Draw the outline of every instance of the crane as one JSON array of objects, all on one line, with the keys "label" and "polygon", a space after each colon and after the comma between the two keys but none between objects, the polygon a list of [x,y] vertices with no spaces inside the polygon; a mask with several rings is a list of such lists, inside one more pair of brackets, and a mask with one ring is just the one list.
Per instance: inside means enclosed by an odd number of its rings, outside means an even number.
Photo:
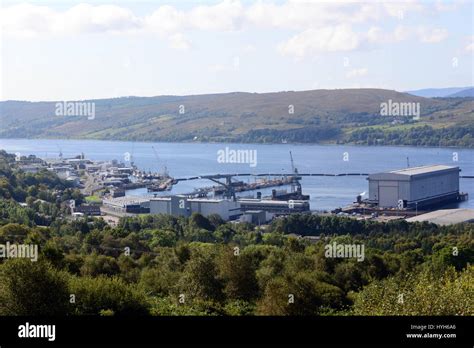
[{"label": "crane", "polygon": [[293,158],[291,150],[290,152],[289,150],[290,156],[292,170],[292,174],[293,172],[294,176],[292,176],[291,191],[294,192],[299,193],[297,194],[302,195],[302,188],[299,180],[302,177],[298,176],[298,169],[295,167]]},{"label": "crane", "polygon": [[59,159],[62,160],[63,158],[63,154],[61,148],[60,149],[59,145],[56,144],[57,148],[58,146],[59,152]]},{"label": "crane", "polygon": [[132,142],[132,147],[130,159],[130,165],[133,169],[134,167],[134,162],[133,158],[134,154],[134,142]]},{"label": "crane", "polygon": [[[152,146],[152,148],[153,150],[158,163],[159,163],[160,159],[159,158],[158,153],[154,146]],[[163,172],[163,176],[167,178],[169,177],[169,173],[168,173],[166,165],[165,164]]]},{"label": "crane", "polygon": [[292,171],[294,174],[298,174],[298,170],[297,169],[294,165],[294,161],[293,158],[291,150],[290,152],[289,150],[291,162]]}]

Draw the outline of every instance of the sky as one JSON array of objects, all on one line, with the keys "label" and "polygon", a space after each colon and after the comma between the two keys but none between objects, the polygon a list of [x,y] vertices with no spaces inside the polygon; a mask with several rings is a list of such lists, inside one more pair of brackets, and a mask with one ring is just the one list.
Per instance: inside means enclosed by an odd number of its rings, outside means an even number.
[{"label": "sky", "polygon": [[45,1],[23,2],[2,0],[0,10],[0,74],[0,100],[25,100],[34,101],[95,99],[128,96],[183,95],[242,91],[259,93],[296,90],[355,88],[383,88],[401,91],[429,88],[474,86],[474,1],[470,0],[345,1],[335,0],[295,1],[244,1],[232,0],[210,1]]}]

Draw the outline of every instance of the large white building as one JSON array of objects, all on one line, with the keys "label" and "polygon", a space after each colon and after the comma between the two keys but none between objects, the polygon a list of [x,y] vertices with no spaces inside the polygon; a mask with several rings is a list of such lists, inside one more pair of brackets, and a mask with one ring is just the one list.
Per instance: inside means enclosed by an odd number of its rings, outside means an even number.
[{"label": "large white building", "polygon": [[150,214],[167,214],[175,216],[182,216],[189,217],[193,213],[199,213],[206,217],[212,214],[217,214],[221,216],[221,218],[227,221],[237,219],[241,214],[240,203],[235,201],[223,199],[194,198],[190,198],[183,196],[172,196],[170,197],[160,197],[152,198],[150,202]]},{"label": "large white building", "polygon": [[457,200],[459,195],[459,167],[442,165],[431,165],[427,166],[415,167],[374,174],[369,175],[369,202],[377,205],[382,208],[390,208],[395,207],[412,208],[444,203]]}]

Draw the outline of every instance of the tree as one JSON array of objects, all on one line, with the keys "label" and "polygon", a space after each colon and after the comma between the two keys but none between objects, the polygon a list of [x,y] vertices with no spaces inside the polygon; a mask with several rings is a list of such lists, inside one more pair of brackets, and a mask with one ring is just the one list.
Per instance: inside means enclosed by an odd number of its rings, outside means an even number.
[{"label": "tree", "polygon": [[340,308],[348,303],[342,290],[335,286],[324,282],[318,281],[312,272],[300,272],[292,277],[286,276],[272,279],[266,286],[263,298],[258,302],[258,313],[265,315],[319,315],[331,308]]},{"label": "tree", "polygon": [[237,299],[250,300],[256,298],[259,292],[258,284],[256,276],[256,271],[258,267],[258,260],[254,259],[253,255],[243,250],[242,253],[236,254],[233,249],[226,249],[220,256],[218,260],[220,280],[221,278],[225,285],[224,292],[228,298]]},{"label": "tree", "polygon": [[109,278],[102,276],[95,278],[87,276],[83,277],[72,277],[70,281],[70,292],[75,295],[75,303],[70,305],[74,307],[74,314],[81,315],[98,315],[107,311],[116,315],[145,315],[149,313],[149,304],[144,293],[134,286],[126,284],[124,281],[116,277]]},{"label": "tree", "polygon": [[209,231],[213,231],[215,230],[215,226],[211,223],[209,219],[198,213],[193,213],[190,218],[190,224],[196,228],[201,229],[203,229]]},{"label": "tree", "polygon": [[191,299],[216,300],[223,300],[223,285],[221,281],[217,276],[218,272],[214,258],[214,253],[204,248],[199,248],[194,251],[190,259],[187,263],[184,270],[183,275],[180,280],[179,290]]},{"label": "tree", "polygon": [[26,315],[30,316],[45,315],[65,315],[69,313],[70,309],[69,304],[68,275],[64,272],[54,269],[49,262],[41,260],[35,262],[25,259],[11,259],[0,265],[0,315]]},{"label": "tree", "polygon": [[117,262],[114,258],[94,253],[85,257],[83,265],[81,267],[81,274],[84,275],[97,276],[101,274],[110,276],[120,274],[120,268]]},{"label": "tree", "polygon": [[474,315],[474,267],[470,266],[461,272],[457,272],[453,267],[449,267],[440,275],[436,275],[429,269],[407,275],[391,277],[380,281],[375,281],[366,286],[355,298],[354,309],[354,314],[359,315],[461,315],[470,316]]}]

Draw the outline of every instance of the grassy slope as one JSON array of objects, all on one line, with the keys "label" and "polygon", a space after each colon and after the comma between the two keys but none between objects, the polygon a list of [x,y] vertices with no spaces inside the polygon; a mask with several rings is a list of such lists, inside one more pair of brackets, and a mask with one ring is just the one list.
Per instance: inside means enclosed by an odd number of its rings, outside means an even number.
[{"label": "grassy slope", "polygon": [[[472,124],[474,117],[474,100],[467,98],[445,98],[429,99],[388,90],[374,89],[346,89],[342,90],[322,90],[257,94],[258,93],[238,93],[186,96],[165,96],[145,98],[136,97],[96,100],[96,118],[90,121],[86,117],[54,116],[55,102],[25,102],[9,101],[0,103],[0,137],[63,138],[74,138],[165,141],[190,141],[196,137],[200,140],[233,140],[245,135],[250,131],[266,129],[275,130],[301,129],[306,127],[339,128],[342,132],[333,141],[344,139],[345,135],[355,130],[367,127],[380,127],[384,129],[405,129],[422,125],[428,125],[434,128],[449,127],[455,125]],[[379,116],[380,104],[389,100],[403,102],[419,102],[421,106],[422,120],[416,123],[401,125],[391,125],[392,117]],[[294,114],[287,113],[289,105],[294,105]],[[184,115],[178,112],[180,105],[184,105],[185,111]]]}]

